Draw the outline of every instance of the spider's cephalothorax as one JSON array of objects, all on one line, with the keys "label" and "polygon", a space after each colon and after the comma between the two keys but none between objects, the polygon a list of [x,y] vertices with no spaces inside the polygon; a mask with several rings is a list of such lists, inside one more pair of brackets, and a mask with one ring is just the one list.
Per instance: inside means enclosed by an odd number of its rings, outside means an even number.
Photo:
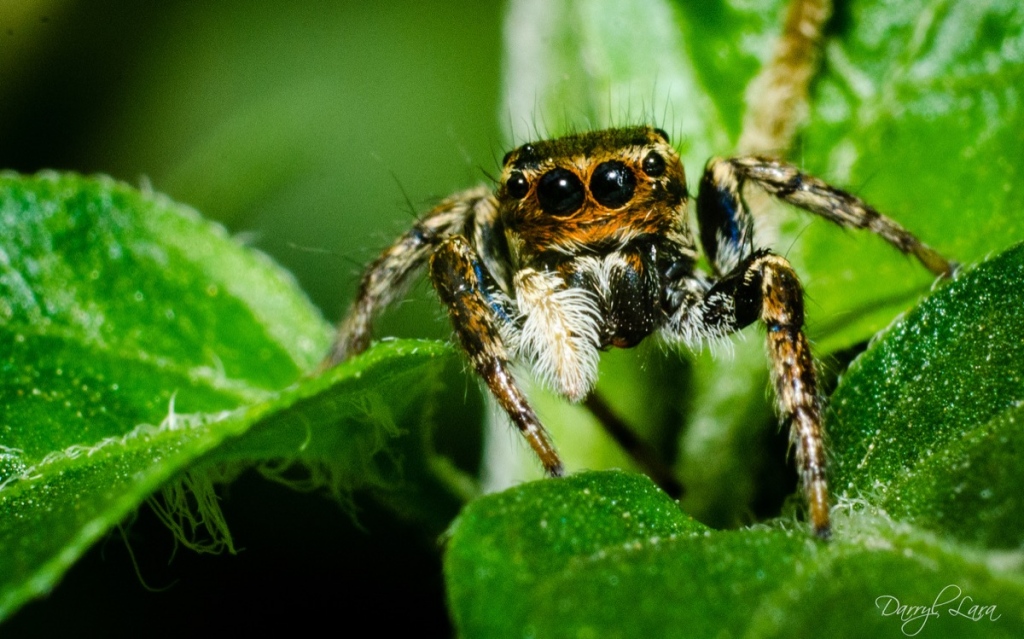
[{"label": "spider's cephalothorax", "polygon": [[765,325],[779,412],[790,430],[813,527],[819,536],[827,537],[830,531],[821,409],[812,357],[803,330],[803,293],[798,279],[786,259],[754,244],[752,219],[741,193],[747,181],[785,201],[844,226],[870,229],[938,275],[950,275],[954,265],[859,199],[777,160],[761,157],[712,159],[705,168],[696,202],[700,244],[710,264],[710,273],[697,269],[698,247],[687,216],[688,196],[683,168],[664,131],[645,126],[584,133],[522,146],[506,154],[496,193],[482,186],[452,196],[431,211],[366,269],[357,298],[341,325],[326,364],[335,364],[367,348],[375,315],[401,295],[410,276],[429,260],[430,278],[473,365],[553,477],[562,474],[562,464],[548,436],[510,372],[511,362],[524,362],[549,386],[572,400],[584,399],[594,386],[599,352],[610,347],[631,347],[656,331],[668,340],[693,345],[728,335],[758,320]]}]

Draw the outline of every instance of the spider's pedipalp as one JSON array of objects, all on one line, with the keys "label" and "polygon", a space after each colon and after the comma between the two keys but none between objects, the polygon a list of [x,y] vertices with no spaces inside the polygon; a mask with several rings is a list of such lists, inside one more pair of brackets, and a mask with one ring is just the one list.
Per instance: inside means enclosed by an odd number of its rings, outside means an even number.
[{"label": "spider's pedipalp", "polygon": [[575,402],[583,399],[592,388],[597,378],[600,316],[597,300],[585,289],[565,286],[562,276],[555,272],[542,272],[528,267],[515,274],[514,285],[521,322],[519,353],[526,361],[531,362],[538,376],[548,385]]}]

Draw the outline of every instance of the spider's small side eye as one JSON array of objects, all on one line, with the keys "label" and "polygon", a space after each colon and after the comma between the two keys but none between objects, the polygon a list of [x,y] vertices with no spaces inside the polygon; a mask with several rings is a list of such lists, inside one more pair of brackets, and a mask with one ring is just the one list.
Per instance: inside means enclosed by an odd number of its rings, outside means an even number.
[{"label": "spider's small side eye", "polygon": [[518,171],[513,171],[510,175],[506,183],[506,190],[508,195],[516,199],[521,199],[526,196],[529,190],[529,183],[523,174]]},{"label": "spider's small side eye", "polygon": [[664,174],[666,167],[665,159],[656,151],[652,151],[647,154],[642,163],[642,169],[644,173],[651,177],[658,177]]},{"label": "spider's small side eye", "polygon": [[502,165],[507,165],[513,154],[513,151],[509,151],[504,154],[504,155],[502,159]]},{"label": "spider's small side eye", "polygon": [[537,187],[537,193],[539,204],[544,211],[552,215],[561,216],[569,215],[581,207],[585,198],[585,192],[583,184],[572,172],[562,168],[555,168],[545,174],[539,181]]},{"label": "spider's small side eye", "polygon": [[670,138],[666,131],[660,128],[655,128],[654,133],[660,136],[666,143],[670,143]]},{"label": "spider's small side eye", "polygon": [[636,178],[632,171],[621,162],[615,161],[602,162],[595,170],[590,180],[590,190],[597,202],[609,208],[618,208],[627,203],[633,196],[636,185]]}]

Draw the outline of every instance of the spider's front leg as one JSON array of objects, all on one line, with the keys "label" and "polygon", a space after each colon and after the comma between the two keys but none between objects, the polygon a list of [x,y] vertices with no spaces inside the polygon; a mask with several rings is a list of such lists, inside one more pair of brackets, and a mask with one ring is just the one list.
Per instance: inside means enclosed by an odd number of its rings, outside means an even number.
[{"label": "spider's front leg", "polygon": [[[803,291],[796,274],[784,258],[762,249],[740,259],[730,272],[713,284],[701,277],[684,278],[673,284],[669,291],[671,314],[663,330],[667,338],[680,340],[692,345],[731,334],[759,320],[765,325],[775,393],[782,423],[789,426],[791,440],[795,444],[797,465],[809,509],[809,517],[816,535],[824,539],[830,537],[829,497],[826,474],[827,468],[821,405],[812,355],[804,332]],[[730,256],[739,250],[731,247]]]},{"label": "spider's front leg", "polygon": [[782,421],[790,427],[790,439],[795,445],[797,466],[809,509],[809,518],[816,534],[825,540],[830,536],[829,497],[826,474],[827,466],[821,403],[812,353],[803,331],[804,319],[803,289],[789,262],[782,257],[763,250],[755,253],[738,266],[734,274],[738,280],[733,298],[736,316],[741,325],[758,318],[767,329],[768,352],[772,370],[772,379]]},{"label": "spider's front leg", "polygon": [[468,224],[481,234],[493,227],[496,216],[496,203],[490,191],[482,186],[456,194],[446,199],[427,214],[368,266],[361,279],[356,299],[339,325],[333,345],[321,368],[328,368],[364,351],[370,343],[372,323],[380,312],[402,295],[412,277],[423,265],[438,243],[454,233],[461,232]]},{"label": "spider's front leg", "polygon": [[725,333],[760,319],[766,325],[775,390],[783,420],[790,424],[791,436],[796,445],[797,461],[809,506],[811,522],[818,536],[829,537],[828,495],[821,409],[812,357],[803,330],[803,289],[787,260],[767,251],[754,251],[753,220],[742,197],[744,183],[751,181],[779,199],[844,227],[868,229],[905,254],[911,255],[936,276],[951,277],[958,265],[941,255],[893,220],[885,216],[864,201],[803,172],[794,166],[772,158],[754,156],[710,160],[703,175],[697,202],[701,242],[716,274],[723,278],[705,294],[698,307],[704,331]]},{"label": "spider's front leg", "polygon": [[[822,538],[830,537],[829,499],[822,408],[813,358],[804,331],[803,289],[789,261],[764,249],[754,250],[753,220],[742,197],[743,182],[751,179],[775,196],[842,225],[870,229],[901,250],[918,258],[924,265],[937,274],[949,274],[954,266],[889,218],[883,216],[861,200],[801,172],[787,164],[760,157],[710,161],[703,176],[697,200],[697,211],[702,245],[719,280],[699,298],[683,304],[676,320],[675,332],[686,331],[687,320],[708,335],[727,334],[760,320],[766,328],[773,383],[781,420],[789,426],[791,441],[795,444],[797,465],[815,533]],[[687,304],[698,310],[686,314]]]},{"label": "spider's front leg", "polygon": [[455,235],[442,242],[430,258],[430,278],[448,313],[463,350],[467,353],[477,373],[481,376],[500,405],[523,435],[539,458],[549,476],[563,475],[563,465],[547,433],[516,383],[510,371],[508,354],[499,329],[499,322],[506,322],[506,327],[516,330],[496,294],[492,293],[484,280],[486,271],[482,260],[465,238]]},{"label": "spider's front leg", "polygon": [[879,212],[863,200],[802,171],[790,164],[773,158],[757,156],[746,156],[726,159],[714,158],[708,162],[700,186],[697,209],[702,244],[719,273],[726,273],[738,263],[738,259],[752,250],[752,219],[742,198],[743,183],[753,182],[773,196],[801,209],[822,217],[840,226],[869,230],[902,252],[914,257],[934,275],[950,277],[958,267],[957,263],[944,257],[895,221]]}]

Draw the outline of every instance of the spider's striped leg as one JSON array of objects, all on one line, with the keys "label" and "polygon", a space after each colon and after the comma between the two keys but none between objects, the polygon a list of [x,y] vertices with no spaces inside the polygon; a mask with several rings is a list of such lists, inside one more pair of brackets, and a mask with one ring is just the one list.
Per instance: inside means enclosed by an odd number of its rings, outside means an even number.
[{"label": "spider's striped leg", "polygon": [[809,518],[816,534],[825,540],[830,536],[829,499],[826,475],[827,464],[821,406],[814,363],[808,342],[803,332],[804,314],[802,287],[788,260],[764,251],[755,255],[744,265],[743,284],[736,299],[737,315],[755,311],[767,330],[768,351],[772,369],[772,377],[780,414],[790,429],[790,439],[795,445],[797,466],[809,508]]},{"label": "spider's striped leg", "polygon": [[478,187],[457,194],[443,201],[426,215],[367,267],[361,279],[356,299],[339,325],[334,342],[321,368],[328,368],[364,351],[369,344],[373,322],[383,309],[401,297],[415,273],[422,267],[438,243],[454,233],[462,232],[468,226],[482,226],[479,221],[494,218],[496,206],[493,196],[485,187]]},{"label": "spider's striped leg", "polygon": [[830,536],[829,497],[826,474],[827,464],[822,417],[822,406],[812,354],[803,330],[804,322],[803,289],[796,274],[787,260],[766,250],[759,250],[747,258],[728,276],[710,291],[709,297],[731,294],[737,329],[759,320],[766,326],[768,351],[778,409],[783,423],[789,426],[791,442],[795,445],[797,467],[809,509],[809,518],[816,534],[825,540]]},{"label": "spider's striped leg", "polygon": [[506,321],[501,317],[505,312],[498,293],[493,291],[484,280],[486,271],[481,258],[473,249],[465,238],[455,235],[442,242],[430,257],[430,278],[447,310],[462,348],[468,355],[476,371],[483,379],[497,400],[538,456],[547,474],[558,477],[564,473],[562,463],[547,433],[516,383],[509,369],[509,356],[499,330],[499,322]]},{"label": "spider's striped leg", "polygon": [[813,359],[803,329],[804,317],[802,288],[790,264],[783,258],[763,249],[746,256],[733,270],[712,285],[699,278],[679,280],[670,293],[677,302],[663,330],[666,337],[694,344],[735,332],[759,320],[765,325],[774,389],[782,422],[789,426],[791,441],[795,444],[797,468],[809,507],[809,518],[816,534],[822,538],[830,537],[827,470],[821,407]]},{"label": "spider's striped leg", "polygon": [[[702,228],[702,240],[707,247],[707,240],[703,226],[707,218],[715,232],[728,236],[742,237],[750,220],[742,203],[741,193],[744,182],[751,181],[773,196],[843,227],[866,229],[877,235],[902,252],[913,256],[934,275],[949,277],[959,266],[925,244],[895,221],[883,215],[863,200],[801,171],[796,167],[780,160],[758,156],[747,156],[727,159],[712,159],[706,167],[698,205],[698,214]],[[712,190],[706,198],[704,193],[707,184]],[[716,213],[712,199],[720,202]],[[701,200],[706,200],[708,206],[701,207]]]}]

